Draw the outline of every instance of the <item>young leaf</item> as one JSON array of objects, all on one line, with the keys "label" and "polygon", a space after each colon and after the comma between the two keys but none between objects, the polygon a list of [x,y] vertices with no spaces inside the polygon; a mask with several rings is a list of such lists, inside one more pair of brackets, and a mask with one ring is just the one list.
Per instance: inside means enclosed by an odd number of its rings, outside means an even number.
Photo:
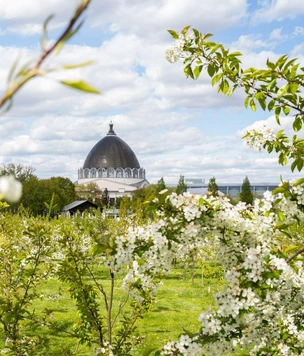
[{"label": "young leaf", "polygon": [[198,65],[200,66],[196,66],[193,72],[194,72],[195,79],[199,79],[197,78],[199,77],[203,67],[203,65]]},{"label": "young leaf", "polygon": [[184,68],[184,72],[187,78],[189,76],[193,79],[194,79],[194,75],[192,71],[191,64],[189,64]]},{"label": "young leaf", "polygon": [[295,186],[296,186],[304,184],[304,178],[302,178],[298,180],[292,185]]},{"label": "young leaf", "polygon": [[284,106],[283,109],[284,114],[287,115],[290,113],[290,108],[286,106]]},{"label": "young leaf", "polygon": [[280,222],[284,222],[285,220],[285,216],[282,211],[278,210],[276,212],[278,218]]},{"label": "young leaf", "polygon": [[286,191],[287,190],[283,187],[279,187],[275,188],[272,192],[273,195],[275,195],[279,193],[285,193]]},{"label": "young leaf", "polygon": [[217,75],[213,77],[211,83],[213,87],[214,85],[214,84],[218,82],[223,76],[223,73],[221,73],[217,74]]},{"label": "young leaf", "polygon": [[205,34],[202,39],[204,41],[208,38],[212,37],[214,35],[209,33],[207,34]]},{"label": "young leaf", "polygon": [[74,89],[86,92],[98,94],[101,94],[99,90],[91,86],[85,82],[80,80],[81,81],[60,81],[61,83]]},{"label": "young leaf", "polygon": [[178,39],[179,37],[179,35],[177,34],[178,33],[172,30],[167,30],[171,35],[174,39]]},{"label": "young leaf", "polygon": [[63,69],[67,69],[67,70],[86,66],[93,64],[91,63],[94,63],[94,61],[84,61],[86,62],[77,63],[79,64],[65,65],[64,64]]},{"label": "young leaf", "polygon": [[185,27],[184,27],[182,31],[180,31],[182,32],[180,33],[185,35],[190,27],[190,25]]},{"label": "young leaf", "polygon": [[41,39],[40,44],[41,42],[41,48],[44,50],[47,40],[47,27],[50,21],[53,19],[54,15],[52,13],[51,15],[47,17],[47,18],[43,24],[42,36]]}]

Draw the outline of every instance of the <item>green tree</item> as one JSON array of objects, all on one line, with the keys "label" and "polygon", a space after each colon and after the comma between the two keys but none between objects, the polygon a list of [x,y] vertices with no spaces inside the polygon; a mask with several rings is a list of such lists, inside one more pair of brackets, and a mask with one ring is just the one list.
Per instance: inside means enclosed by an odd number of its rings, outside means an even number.
[{"label": "green tree", "polygon": [[102,206],[106,206],[105,207],[109,206],[110,202],[110,200],[109,193],[107,188],[105,188],[102,192],[101,200]]},{"label": "green tree", "polygon": [[218,192],[218,186],[216,182],[216,178],[215,177],[211,177],[213,178],[210,178],[208,185],[208,194],[213,195],[211,196],[217,197],[219,195]]},{"label": "green tree", "polygon": [[187,192],[187,186],[185,182],[184,176],[182,175],[180,175],[179,181],[177,186],[176,189],[176,193],[179,194],[184,194],[182,193]]},{"label": "green tree", "polygon": [[92,183],[84,184],[79,184],[75,186],[76,199],[83,200],[87,200],[94,203],[99,206],[103,205],[102,204],[102,191],[99,187],[96,182],[90,182]]},{"label": "green tree", "polygon": [[156,191],[159,192],[167,188],[163,177],[161,177],[158,181],[156,185]]},{"label": "green tree", "polygon": [[34,215],[41,215],[46,214],[47,210],[46,205],[52,205],[52,215],[59,213],[64,206],[74,201],[75,199],[75,187],[73,183],[70,179],[62,177],[53,177],[46,179],[38,179],[35,175],[30,175],[23,183],[23,193],[20,202],[11,206],[14,211],[21,205]]},{"label": "green tree", "polygon": [[246,176],[242,184],[241,191],[239,194],[239,196],[241,201],[251,205],[253,204],[253,194],[251,189],[250,182],[247,176]]},{"label": "green tree", "polygon": [[2,175],[10,175],[10,174],[14,175],[16,179],[17,179],[22,183],[26,181],[32,177],[36,169],[34,167],[30,166],[25,166],[21,164],[18,164],[11,163],[4,165],[0,170]]}]

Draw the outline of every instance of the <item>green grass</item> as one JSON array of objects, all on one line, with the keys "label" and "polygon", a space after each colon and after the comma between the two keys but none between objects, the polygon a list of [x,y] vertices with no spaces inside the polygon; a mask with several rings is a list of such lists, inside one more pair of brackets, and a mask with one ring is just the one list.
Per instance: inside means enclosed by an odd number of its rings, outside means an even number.
[{"label": "green grass", "polygon": [[183,329],[193,332],[199,330],[200,326],[198,321],[198,317],[201,312],[214,306],[213,293],[219,291],[221,285],[215,280],[209,280],[202,288],[201,278],[197,277],[193,287],[190,280],[176,279],[167,279],[164,284],[160,289],[158,293],[156,302],[145,317],[138,323],[138,329],[139,333],[145,335],[142,344],[137,347],[135,355],[142,355],[143,351],[150,346],[160,347],[169,341],[176,340]]},{"label": "green grass", "polygon": [[[163,285],[159,289],[155,301],[143,318],[138,321],[136,333],[142,336],[140,344],[136,346],[132,355],[137,356],[142,355],[145,349],[154,346],[158,348],[165,344],[169,341],[176,340],[183,329],[191,331],[198,331],[200,326],[198,320],[199,313],[214,307],[214,301],[212,295],[223,288],[223,283],[217,268],[211,266],[208,273],[204,275],[204,286],[202,282],[201,269],[197,267],[194,279],[194,285],[192,287],[191,271],[187,271],[187,278],[184,280],[184,272],[182,268],[175,268],[170,275],[163,277]],[[45,308],[53,310],[51,322],[56,322],[59,327],[52,330],[46,329],[45,335],[39,330],[40,336],[45,336],[49,338],[49,342],[47,356],[59,356],[69,355],[62,350],[71,348],[78,356],[92,356],[92,347],[84,345],[80,345],[77,340],[73,338],[68,334],[72,326],[77,319],[77,311],[74,303],[69,297],[65,286],[57,280],[53,279],[46,282],[40,292],[45,296],[35,302],[34,308],[38,313],[42,313]],[[104,285],[108,287],[110,283],[108,275],[105,271],[101,271],[98,276]],[[118,282],[115,288],[115,309],[123,293]],[[37,355],[46,355],[45,350],[43,350],[34,354]]]}]

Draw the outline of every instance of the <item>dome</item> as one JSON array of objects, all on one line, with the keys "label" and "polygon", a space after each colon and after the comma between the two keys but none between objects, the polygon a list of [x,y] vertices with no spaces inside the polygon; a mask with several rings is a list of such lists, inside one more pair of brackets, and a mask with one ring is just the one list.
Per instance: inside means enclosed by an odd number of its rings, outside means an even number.
[{"label": "dome", "polygon": [[140,168],[138,160],[135,154],[128,144],[118,137],[115,133],[113,129],[113,124],[111,123],[109,124],[110,128],[106,136],[99,141],[91,150],[88,155],[83,165],[83,169],[89,168],[106,168],[110,167],[117,168]]}]

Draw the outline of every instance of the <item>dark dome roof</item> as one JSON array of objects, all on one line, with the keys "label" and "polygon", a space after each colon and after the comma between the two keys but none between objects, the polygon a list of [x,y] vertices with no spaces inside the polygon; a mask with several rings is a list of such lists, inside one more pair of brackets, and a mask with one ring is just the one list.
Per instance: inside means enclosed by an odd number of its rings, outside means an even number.
[{"label": "dark dome roof", "polygon": [[111,167],[116,168],[120,167],[125,168],[140,168],[140,166],[136,156],[131,148],[121,139],[116,135],[113,129],[113,125],[111,122],[109,131],[107,135],[103,138],[92,148],[87,157],[84,163],[83,169],[88,168],[106,168]]}]

